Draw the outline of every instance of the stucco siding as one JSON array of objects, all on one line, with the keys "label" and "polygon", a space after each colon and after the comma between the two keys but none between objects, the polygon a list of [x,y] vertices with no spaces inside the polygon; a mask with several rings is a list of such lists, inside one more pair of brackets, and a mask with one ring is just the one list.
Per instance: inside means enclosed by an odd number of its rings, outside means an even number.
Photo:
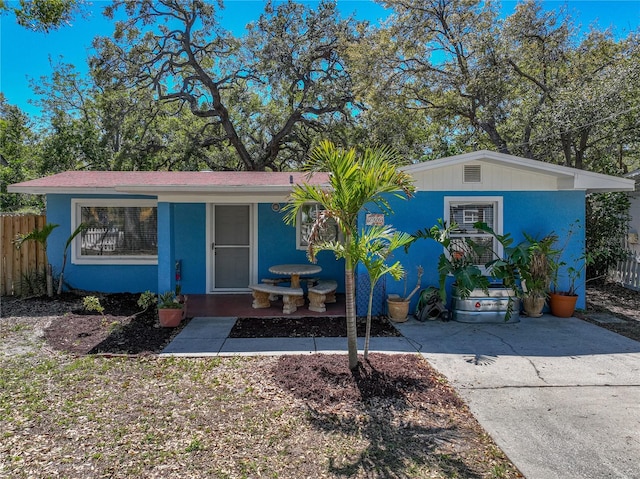
[{"label": "stucco siding", "polygon": [[[306,255],[306,251],[296,249],[296,228],[283,222],[284,213],[280,211],[273,211],[270,204],[258,204],[258,251],[257,280],[267,277],[275,276],[268,271],[269,266],[277,264],[299,263],[304,264],[309,262]],[[338,282],[338,292],[344,292],[344,261],[335,259],[334,253],[324,250],[317,255],[317,264],[324,268],[317,276],[321,278],[334,279]]]},{"label": "stucco siding", "polygon": [[[584,216],[585,194],[580,191],[560,191],[552,192],[530,191],[490,191],[482,192],[456,191],[445,192],[418,192],[413,199],[406,201],[394,198],[389,199],[395,214],[386,218],[386,223],[401,231],[413,233],[420,229],[429,228],[437,223],[438,219],[444,217],[444,196],[477,196],[502,197],[503,211],[503,233],[511,233],[515,244],[524,239],[523,231],[538,238],[555,231],[560,237],[560,246],[566,246],[562,260],[568,263],[581,256],[584,246]],[[409,275],[407,287],[409,292],[416,284],[417,265],[422,265],[424,269],[421,287],[438,286],[437,263],[443,248],[433,240],[419,240],[413,244],[408,253],[396,250],[394,257],[404,265]],[[385,277],[386,294],[404,294],[404,282]],[[580,278],[579,297],[577,308],[583,308],[585,304],[584,293],[584,278]],[[366,303],[359,297],[358,304],[358,314],[366,314]],[[568,281],[564,272],[559,277],[560,288],[568,286]],[[567,242],[567,234],[572,225],[582,225],[574,228],[571,239]],[[374,313],[379,315],[385,304],[378,304]],[[358,269],[358,275],[367,275],[364,269],[361,265]],[[417,294],[412,300],[411,308],[415,307],[417,300]],[[360,216],[363,225],[365,220],[364,213]]]},{"label": "stucco siding", "polygon": [[[70,247],[64,274],[65,282],[74,288],[108,293],[113,292],[131,292],[135,293],[147,290],[155,291],[157,287],[157,265],[110,265],[72,264],[72,251]],[[47,255],[56,276],[61,271],[64,247],[68,237],[72,234],[71,214],[71,200],[79,198],[113,198],[113,196],[105,195],[47,195],[46,199],[47,209],[47,222],[60,225],[50,235],[47,248]],[[144,198],[148,197],[118,195],[117,199]]]},{"label": "stucco siding", "polygon": [[[158,205],[158,264],[149,265],[105,264],[73,264],[70,249],[64,277],[71,287],[92,291],[109,292],[141,292],[147,290],[158,292],[174,289],[176,284],[176,261],[181,263],[181,284],[184,294],[207,294],[208,249],[207,218],[207,205],[203,203],[168,203],[160,201]],[[306,251],[296,249],[296,228],[283,223],[283,212],[273,212],[270,203],[257,205],[258,216],[256,237],[257,263],[255,267],[255,281],[274,275],[268,272],[269,266],[282,263],[307,263]],[[47,195],[47,221],[61,225],[50,236],[48,244],[49,259],[57,274],[62,265],[62,254],[65,242],[72,230],[72,199],[85,198],[116,198],[108,195]],[[338,291],[344,292],[344,262],[336,260],[332,252],[321,252],[318,256],[318,264],[324,269],[318,276],[322,278],[332,278],[338,281]],[[144,197],[118,195],[117,199],[138,199]]]},{"label": "stucco siding", "polygon": [[[175,244],[174,248],[175,254],[174,261],[181,261],[181,283],[183,292],[193,294],[206,294],[207,255],[206,228],[206,204],[182,203],[173,205],[174,209],[173,219]],[[175,275],[175,268],[173,274]]]},{"label": "stucco siding", "polygon": [[[92,291],[111,292],[135,292],[173,289],[175,285],[175,261],[181,260],[181,284],[185,293],[198,294],[207,292],[207,205],[203,203],[184,203],[176,204],[160,202],[158,206],[158,249],[160,261],[159,265],[115,265],[73,264],[70,253],[65,272],[65,279],[73,287]],[[584,246],[584,227],[576,228],[569,242],[567,238],[569,229],[577,224],[584,226],[584,191],[494,191],[478,192],[457,190],[453,191],[421,191],[410,201],[389,197],[396,214],[386,218],[386,222],[399,230],[412,233],[419,229],[433,226],[444,214],[445,196],[485,196],[502,198],[503,232],[511,233],[516,243],[523,239],[523,230],[538,238],[553,231],[560,236],[560,246],[566,247],[562,260],[570,264],[581,256]],[[257,219],[255,280],[273,275],[267,271],[270,265],[282,263],[307,263],[306,251],[296,249],[296,228],[283,223],[283,211],[273,211],[271,203],[257,204]],[[49,237],[48,255],[56,273],[61,270],[64,245],[72,230],[71,213],[71,195],[47,195],[47,222],[60,224]],[[409,273],[408,290],[415,285],[416,267],[421,264],[424,269],[422,287],[438,284],[437,263],[442,248],[434,241],[420,240],[413,245],[408,253],[398,250],[393,258],[400,260]],[[317,276],[338,280],[338,292],[344,292],[344,260],[336,260],[332,252],[319,252],[318,263],[324,270]],[[404,283],[385,278],[381,283],[374,315],[384,311],[383,298],[389,293],[403,294]],[[358,314],[366,315],[367,293],[366,271],[360,265],[357,270]],[[580,278],[578,308],[584,308],[584,279]],[[73,195],[73,198],[110,198],[106,195]],[[564,272],[560,276],[560,288],[567,287],[568,281]],[[360,221],[363,226],[366,214],[362,211]],[[118,198],[142,198],[138,196],[119,196]],[[411,302],[414,308],[418,296]]]}]

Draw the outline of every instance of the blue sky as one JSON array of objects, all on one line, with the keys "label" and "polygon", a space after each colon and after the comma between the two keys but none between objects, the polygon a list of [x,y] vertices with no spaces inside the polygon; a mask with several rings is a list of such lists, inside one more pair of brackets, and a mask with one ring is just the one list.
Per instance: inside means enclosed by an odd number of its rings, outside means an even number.
[{"label": "blue sky", "polygon": [[[102,8],[106,3],[98,0],[93,2],[93,7],[86,18],[76,18],[72,25],[48,34],[34,33],[16,25],[13,16],[7,15],[0,17],[0,89],[5,95],[9,103],[16,105],[31,115],[37,114],[37,109],[27,102],[34,96],[29,86],[29,78],[36,79],[51,72],[49,58],[56,62],[61,55],[64,62],[73,64],[81,72],[86,71],[86,59],[90,53],[91,41],[95,35],[111,35],[113,26],[101,15]],[[543,4],[546,9],[557,9],[565,6],[576,23],[585,28],[594,23],[601,29],[612,27],[618,36],[623,36],[640,26],[640,0],[591,0],[557,1],[544,0]],[[226,0],[222,23],[237,34],[241,34],[245,25],[258,17],[265,2],[252,0]],[[371,0],[338,0],[338,6],[344,14],[355,13],[357,18],[374,22],[386,16],[387,12]],[[505,14],[512,12],[517,1],[502,1]]]}]

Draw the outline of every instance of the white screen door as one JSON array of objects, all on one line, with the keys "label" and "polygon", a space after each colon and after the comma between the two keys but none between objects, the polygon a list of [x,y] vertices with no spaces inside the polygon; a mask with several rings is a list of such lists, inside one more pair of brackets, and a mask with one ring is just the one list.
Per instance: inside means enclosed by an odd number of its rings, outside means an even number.
[{"label": "white screen door", "polygon": [[221,291],[246,290],[251,281],[251,205],[214,205],[213,209],[212,256],[212,286],[213,290]]}]

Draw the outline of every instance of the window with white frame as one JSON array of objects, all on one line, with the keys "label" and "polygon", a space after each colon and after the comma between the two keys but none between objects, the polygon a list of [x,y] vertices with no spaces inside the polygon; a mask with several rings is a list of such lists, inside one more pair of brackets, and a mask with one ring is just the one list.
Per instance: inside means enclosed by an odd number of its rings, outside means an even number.
[{"label": "window with white frame", "polygon": [[93,199],[80,199],[72,201],[74,224],[74,230],[82,223],[85,227],[74,240],[74,263],[98,263],[131,264],[157,262],[157,203],[151,200]]},{"label": "window with white frame", "polygon": [[[485,223],[498,234],[502,234],[502,197],[445,197],[445,220],[448,225],[458,225],[451,232],[450,236],[451,242],[449,254],[453,255],[455,259],[470,258],[475,265],[482,266],[495,258],[494,254],[501,256],[503,252],[500,243],[491,235],[473,226],[479,222]],[[469,238],[477,244],[485,247],[482,254],[478,255],[468,244]]]},{"label": "window with white frame", "polygon": [[[323,209],[319,204],[305,204],[299,209],[296,225],[297,249],[307,250],[309,243],[309,239],[312,232],[313,226],[318,216]],[[339,231],[337,223],[333,219],[329,219],[320,232],[320,239],[324,241],[331,241],[339,238]]]}]

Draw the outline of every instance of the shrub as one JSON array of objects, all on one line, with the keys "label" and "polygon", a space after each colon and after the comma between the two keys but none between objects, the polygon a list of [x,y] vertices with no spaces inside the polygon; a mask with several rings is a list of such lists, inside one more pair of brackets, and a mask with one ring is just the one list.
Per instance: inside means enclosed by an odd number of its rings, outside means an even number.
[{"label": "shrub", "polygon": [[586,276],[587,280],[604,280],[612,268],[620,261],[627,257],[624,238],[627,233],[628,223],[630,219],[629,210],[630,204],[627,194],[622,192],[592,194],[587,197],[586,206],[586,250],[592,261],[587,267]]}]

